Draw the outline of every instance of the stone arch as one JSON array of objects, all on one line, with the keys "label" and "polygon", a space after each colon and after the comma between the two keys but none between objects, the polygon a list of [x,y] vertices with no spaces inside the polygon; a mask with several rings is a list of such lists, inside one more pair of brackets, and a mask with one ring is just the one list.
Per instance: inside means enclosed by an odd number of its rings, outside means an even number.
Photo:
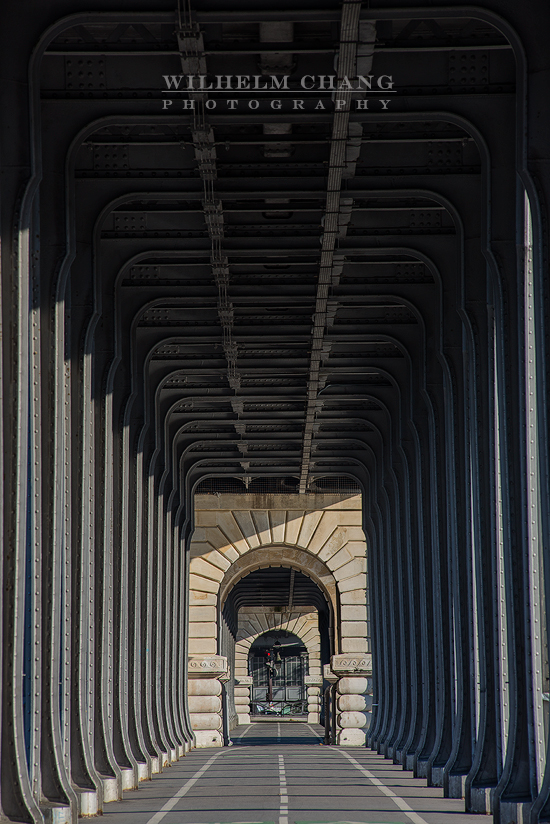
[{"label": "stone arch", "polygon": [[321,676],[320,649],[320,635],[316,611],[305,608],[293,608],[286,612],[278,613],[265,611],[260,608],[256,609],[251,607],[239,612],[239,621],[235,652],[235,677],[239,679],[248,675],[248,657],[251,646],[257,638],[269,631],[285,630],[295,635],[302,641],[308,652],[310,675]]},{"label": "stone arch", "polygon": [[248,659],[251,646],[257,638],[269,631],[286,630],[299,638],[307,649],[309,676],[305,679],[308,686],[308,723],[318,723],[320,707],[320,686],[322,682],[321,657],[321,642],[317,611],[306,608],[293,608],[286,612],[277,613],[267,609],[262,610],[249,607],[239,612],[238,630],[235,648],[235,678],[236,686],[234,692],[235,708],[239,724],[251,722],[249,714],[251,679],[248,675]]},{"label": "stone arch", "polygon": [[307,575],[315,582],[325,597],[335,617],[338,613],[339,605],[338,600],[337,581],[327,565],[305,550],[287,546],[274,544],[250,551],[233,563],[226,572],[220,584],[219,596],[220,604],[222,608],[229,593],[238,582],[252,572],[258,569],[269,567],[281,566],[293,568]]},{"label": "stone arch", "polygon": [[226,597],[228,591],[253,563],[262,566],[293,566],[313,578],[329,596],[335,619],[335,652],[350,653],[368,653],[367,584],[366,541],[362,526],[361,495],[311,495],[311,510],[304,510],[304,495],[253,495],[223,494],[218,496],[195,495],[195,528],[191,543],[190,580],[190,654],[214,654],[218,651],[217,610],[219,595]]}]

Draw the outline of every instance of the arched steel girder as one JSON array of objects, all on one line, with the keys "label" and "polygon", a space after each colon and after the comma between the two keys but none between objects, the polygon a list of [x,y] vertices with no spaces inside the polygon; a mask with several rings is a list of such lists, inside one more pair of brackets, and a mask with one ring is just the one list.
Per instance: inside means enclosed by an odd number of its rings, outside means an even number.
[{"label": "arched steel girder", "polygon": [[[527,756],[530,726],[514,715],[511,724],[512,733],[503,772],[496,731],[499,726],[497,690],[494,686],[497,663],[492,648],[495,632],[493,548],[495,544],[494,479],[494,429],[493,350],[497,358],[501,414],[506,422],[506,432],[501,444],[502,453],[521,454],[522,399],[521,324],[516,323],[514,302],[517,296],[518,270],[515,259],[515,219],[510,204],[515,200],[516,173],[529,192],[533,205],[535,237],[541,238],[537,197],[529,172],[536,171],[538,184],[544,188],[548,172],[536,158],[544,158],[544,122],[527,109],[527,87],[535,100],[541,61],[540,48],[533,46],[532,62],[536,70],[530,74],[517,30],[526,43],[534,42],[524,17],[511,3],[494,3],[512,23],[485,9],[473,10],[447,4],[444,8],[363,10],[363,18],[394,22],[384,29],[384,45],[375,57],[383,67],[389,55],[412,54],[411,31],[424,19],[434,23],[423,36],[433,51],[422,53],[422,69],[416,77],[407,75],[403,83],[408,93],[406,104],[415,108],[414,112],[394,111],[383,120],[379,114],[365,113],[351,119],[362,124],[364,140],[358,159],[361,175],[349,180],[346,191],[359,200],[359,191],[410,189],[410,181],[447,198],[462,219],[463,231],[456,246],[464,255],[463,275],[458,260],[442,236],[414,234],[413,259],[432,258],[442,277],[436,285],[421,284],[424,268],[415,281],[404,285],[398,268],[411,270],[411,258],[402,258],[393,270],[394,284],[379,286],[381,263],[374,260],[382,230],[390,228],[380,223],[371,234],[342,236],[338,252],[347,258],[339,283],[332,284],[336,300],[340,288],[342,308],[336,307],[334,318],[345,320],[348,307],[340,285],[347,280],[348,299],[365,293],[400,297],[422,310],[425,337],[422,343],[402,336],[412,365],[392,359],[396,391],[387,390],[388,413],[385,417],[371,410],[343,409],[340,395],[329,416],[348,414],[350,420],[373,420],[381,431],[344,437],[370,445],[354,468],[347,465],[345,450],[330,449],[326,456],[334,465],[313,469],[356,474],[366,486],[365,500],[375,569],[375,609],[380,627],[384,603],[392,603],[396,617],[389,635],[378,638],[378,685],[392,691],[403,672],[422,672],[428,687],[422,696],[424,703],[418,710],[418,679],[415,683],[417,716],[407,719],[397,714],[405,693],[380,713],[372,732],[378,746],[406,764],[408,758],[418,759],[422,769],[437,783],[457,777],[462,780],[472,765],[466,784],[468,804],[475,804],[475,792],[489,788],[500,779],[496,799],[533,798],[533,770],[522,769],[533,757]],[[41,65],[46,40],[36,51],[31,70],[31,91],[34,96],[40,74],[46,80],[41,124],[36,94],[33,98],[32,127],[35,138],[43,130],[42,145],[35,143],[31,182],[22,209],[22,226],[32,224],[30,206],[41,176],[47,209],[42,209],[42,232],[50,241],[41,248],[40,303],[41,313],[40,343],[29,366],[39,376],[44,403],[36,405],[32,414],[44,432],[54,432],[53,446],[46,442],[40,451],[41,463],[37,471],[63,479],[66,465],[73,467],[74,485],[71,491],[68,480],[58,486],[63,490],[61,500],[54,501],[45,488],[43,526],[35,527],[45,547],[56,546],[53,555],[56,565],[64,556],[66,546],[71,546],[75,570],[83,570],[83,596],[89,579],[93,581],[88,549],[97,547],[99,564],[113,539],[123,547],[125,571],[121,581],[139,609],[139,582],[129,549],[136,535],[144,540],[144,558],[148,558],[149,570],[144,596],[150,597],[153,586],[173,597],[169,576],[156,580],[151,559],[169,558],[177,542],[166,520],[166,505],[179,506],[183,532],[188,529],[191,507],[191,485],[186,491],[179,475],[183,445],[176,444],[177,423],[166,416],[179,391],[183,399],[187,389],[175,387],[161,389],[153,370],[134,381],[131,365],[133,343],[127,327],[117,327],[110,306],[113,296],[113,276],[132,256],[138,245],[133,238],[104,238],[109,254],[97,256],[97,243],[93,251],[98,266],[94,283],[88,246],[97,214],[122,192],[136,192],[136,200],[143,191],[138,154],[147,155],[151,126],[165,142],[153,150],[168,160],[171,152],[179,152],[184,161],[175,172],[192,168],[190,148],[182,146],[191,123],[184,117],[162,119],[154,113],[155,100],[137,90],[138,99],[131,98],[131,82],[123,102],[94,93],[85,100],[67,88],[55,102],[52,95],[64,53],[76,47],[68,27],[81,23],[90,36],[91,52],[106,51],[95,39],[98,24],[115,27],[133,19],[150,32],[136,48],[125,43],[116,58],[136,66],[150,59],[148,35],[158,39],[167,55],[169,35],[146,27],[158,25],[174,26],[172,11],[153,14],[78,15],[54,28],[46,38],[56,38],[65,28],[70,46],[56,42]],[[272,122],[291,124],[296,162],[286,164],[285,179],[258,178],[241,176],[239,182],[247,208],[241,206],[241,217],[249,213],[251,201],[261,193],[295,201],[295,223],[302,235],[289,244],[288,237],[269,245],[248,230],[250,249],[234,254],[240,247],[228,230],[227,246],[232,256],[233,287],[244,291],[251,286],[239,287],[261,253],[288,261],[288,249],[294,253],[293,274],[300,274],[307,288],[315,284],[314,262],[319,248],[312,245],[307,234],[315,225],[325,187],[324,171],[315,167],[323,151],[309,136],[311,158],[304,160],[304,133],[299,133],[303,117],[298,114],[273,118]],[[504,474],[503,499],[510,508],[503,549],[509,565],[507,591],[510,607],[510,653],[516,665],[511,694],[512,704],[529,719],[530,715],[523,616],[525,597],[521,582],[526,563],[522,549],[525,532],[525,508],[516,504],[526,499],[520,462]],[[480,93],[482,71],[470,94],[457,94],[453,88],[439,84],[433,92],[433,76],[441,76],[441,59],[450,47],[468,50],[474,28],[462,25],[468,14],[495,27],[489,37],[493,75],[488,76],[485,90]],[[467,624],[472,612],[471,594],[461,603],[461,588],[471,579],[472,573],[464,546],[477,548],[473,562],[478,585],[478,626],[480,675],[484,688],[479,719],[480,739],[472,754],[470,714],[474,703],[471,693],[471,665],[466,654],[470,639]],[[82,771],[76,753],[71,760],[72,778],[82,785],[95,778],[93,760],[120,776],[119,762],[140,754],[145,742],[140,741],[139,718],[122,731],[116,756],[112,751],[99,755],[82,743]],[[161,701],[147,693],[143,717],[158,737],[152,750],[165,749],[176,736],[185,737],[185,711],[179,671],[178,708],[169,703],[166,684],[160,686]],[[437,149],[452,146],[458,135],[447,129],[447,144],[441,126],[437,135],[424,126],[428,117],[461,129],[467,121],[467,141],[444,175],[408,162],[414,156],[428,166],[418,149],[431,141]],[[256,117],[211,116],[212,128],[220,133],[220,155],[229,139],[226,170],[242,162],[243,135],[235,130],[242,126],[253,136],[252,143],[269,142],[259,131]],[[133,153],[130,175],[80,166],[77,188],[87,193],[76,198],[72,184],[73,171],[87,151],[101,155],[101,141],[112,140],[111,146],[127,145]],[[434,598],[447,597],[454,610],[456,647],[463,655],[454,672],[440,650],[450,632],[438,618],[437,607],[414,599],[419,579],[434,581]],[[200,261],[192,264],[202,273],[208,242],[182,237],[163,237],[153,255],[141,265],[163,268],[159,262],[170,247],[188,262],[190,254],[200,248]],[[156,652],[167,657],[178,636],[170,634],[174,619],[159,613],[149,633],[157,645]],[[69,787],[68,768],[54,759],[45,766],[46,792]],[[294,454],[290,449],[287,456],[272,451],[257,472],[295,472],[296,463],[287,463]],[[292,18],[337,24],[340,10],[308,10],[289,13]],[[449,734],[448,697],[440,698],[446,677],[451,684],[456,673],[458,683],[453,733]],[[409,657],[403,657],[403,631],[406,619],[423,630],[417,647],[411,643]],[[255,408],[252,425],[259,427],[274,419],[299,421],[300,411],[287,419],[281,405],[266,415]],[[72,703],[64,692],[64,706],[75,714],[75,721],[82,725],[87,711],[81,695]],[[68,653],[56,653],[44,658],[45,685],[49,671],[56,672],[59,662],[67,669]],[[205,12],[198,17],[208,36],[209,26],[222,26],[226,12]],[[43,585],[57,598],[67,598],[68,589],[46,572]],[[409,373],[425,366],[426,395],[417,394]],[[67,155],[67,232],[59,174]],[[172,196],[183,187],[171,168],[161,187]],[[210,467],[191,463],[188,484],[222,467]],[[398,152],[396,140],[404,135],[399,123],[408,123],[409,157]],[[408,590],[392,587],[392,572],[407,568]],[[334,362],[329,351],[327,379],[346,386],[346,379],[332,378],[343,365]],[[176,553],[174,571],[183,594],[185,558]],[[200,179],[182,178],[194,204],[201,189]],[[319,135],[330,136],[331,115],[322,115],[315,120]],[[80,150],[72,135],[87,129],[93,147]],[[533,816],[544,815],[549,777],[533,810]],[[235,182],[223,173],[217,183],[222,201]],[[383,242],[395,252],[403,243],[402,233],[383,236]],[[61,537],[53,524],[63,523],[67,514],[74,541]],[[130,286],[120,287],[120,302],[131,319]],[[129,661],[135,693],[139,695],[140,672],[130,654]],[[84,683],[94,669],[91,663],[76,655]],[[155,274],[148,288],[162,296],[172,287],[160,284]],[[471,137],[480,154],[481,164],[464,164],[473,147]],[[51,730],[46,729],[44,741],[60,741],[55,718]],[[72,293],[71,326],[63,318],[64,301],[69,311],[68,285]],[[189,421],[200,425],[212,411],[193,413]],[[400,661],[388,660],[388,651],[397,646],[402,650]],[[158,535],[163,556],[148,555]],[[88,125],[99,117],[106,130],[97,142],[97,125]],[[517,65],[508,67],[505,56],[511,45]],[[142,364],[149,347],[136,337]],[[168,473],[162,482],[167,495],[156,500],[162,472]],[[305,179],[313,195],[308,203],[302,200]],[[25,785],[23,793],[27,807],[31,807],[32,789]],[[29,465],[23,452],[12,463],[23,468]],[[197,440],[223,441],[203,432],[197,432]],[[542,265],[538,260],[539,291],[547,298],[546,286],[540,284]],[[385,359],[369,359],[369,367],[387,366]],[[231,420],[237,415],[231,405],[220,421]],[[493,320],[486,305],[494,305],[496,344],[493,340]],[[117,220],[122,225],[132,216],[120,209]],[[372,274],[357,283],[358,267]],[[326,42],[326,53],[332,61],[335,44]],[[56,624],[53,612],[44,619],[44,627]],[[192,220],[194,211],[186,204],[180,211]],[[60,423],[67,408],[71,408],[70,423]],[[94,510],[93,496],[96,491],[103,505]],[[238,215],[228,207],[228,227]],[[545,348],[539,337],[540,363],[544,362]],[[59,267],[60,251],[66,243],[67,255]],[[319,433],[327,418],[318,411]],[[108,582],[112,592],[120,592],[119,582]],[[430,659],[429,643],[435,640],[435,658]],[[108,701],[97,707],[99,718],[107,709]],[[128,695],[124,680],[119,689],[120,698]],[[539,324],[544,328],[545,319],[541,301]],[[378,201],[374,206],[382,217],[385,206]],[[282,11],[273,9],[266,17],[278,18]],[[136,396],[132,408],[126,402],[133,390]],[[301,162],[305,175],[297,179],[295,175]],[[527,159],[527,139],[531,141],[532,158]],[[71,397],[80,398],[80,407],[71,406]],[[410,407],[407,426],[401,411]],[[119,354],[115,344],[115,335],[121,334]],[[117,666],[125,668],[126,658],[117,658]],[[278,289],[283,269],[273,281]],[[540,419],[547,426],[543,402]],[[319,445],[328,443],[324,434],[319,435]],[[136,83],[144,78],[138,69],[135,73]],[[50,352],[55,352],[55,366],[49,362]],[[520,91],[514,101],[514,79]],[[388,337],[400,337],[389,326]],[[112,364],[107,393],[104,384]],[[141,248],[153,245],[147,236]],[[104,627],[109,617],[108,610],[103,612]],[[144,294],[144,277],[137,288]],[[405,228],[394,220],[393,230]],[[153,180],[153,167],[144,170]],[[357,210],[358,220],[369,213]],[[177,67],[178,51],[171,49]],[[257,439],[245,430],[251,444]],[[448,41],[443,41],[438,30],[445,32]],[[227,59],[237,59],[232,48]],[[7,443],[16,442],[7,431]],[[18,488],[27,488],[24,476]],[[301,296],[288,292],[291,301]],[[76,479],[83,478],[82,492]],[[154,405],[151,388],[156,385]],[[49,299],[56,294],[57,306]],[[365,324],[357,333],[365,335]],[[86,614],[79,618],[85,627]],[[108,750],[110,737],[104,736]],[[168,684],[172,675],[165,672]]]}]

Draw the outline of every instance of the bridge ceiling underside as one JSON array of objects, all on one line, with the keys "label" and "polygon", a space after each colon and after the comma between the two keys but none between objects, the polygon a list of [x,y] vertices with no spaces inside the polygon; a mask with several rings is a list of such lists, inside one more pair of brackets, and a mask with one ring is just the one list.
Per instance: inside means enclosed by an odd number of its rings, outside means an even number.
[{"label": "bridge ceiling underside", "polygon": [[[443,349],[462,345],[455,298],[463,292],[464,237],[478,234],[485,187],[478,135],[514,97],[514,58],[505,37],[486,21],[457,16],[426,20],[384,13],[380,21],[349,3],[343,24],[339,9],[306,7],[292,13],[256,9],[244,14],[201,7],[191,19],[183,19],[178,39],[172,14],[84,15],[49,40],[40,68],[44,157],[57,160],[65,145],[74,260],[69,272],[73,350],[85,338],[94,348],[91,398],[110,396],[112,421],[129,424],[143,457],[143,470],[154,473],[165,494],[182,503],[183,478],[191,484],[205,475],[293,477],[303,492],[317,476],[352,475],[368,486],[394,444],[409,436],[415,417],[424,428],[426,386],[441,386]],[[188,74],[205,75],[205,86],[253,74],[260,90],[274,74],[290,74],[288,90],[180,92]],[[351,94],[302,88],[334,74],[372,76],[373,90]],[[44,188],[44,223],[61,244],[65,221],[51,195],[62,181],[51,179]],[[341,42],[340,25],[350,27],[352,42]],[[115,424],[114,449],[122,449],[121,428]],[[346,104],[335,112],[337,96]],[[484,268],[479,250],[475,267]]]}]

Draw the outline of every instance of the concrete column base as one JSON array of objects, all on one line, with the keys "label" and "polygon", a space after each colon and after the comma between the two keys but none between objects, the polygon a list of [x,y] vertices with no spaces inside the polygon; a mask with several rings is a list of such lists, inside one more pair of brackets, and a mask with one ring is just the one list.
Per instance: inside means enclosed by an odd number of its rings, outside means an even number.
[{"label": "concrete column base", "polygon": [[530,818],[531,803],[519,802],[500,802],[499,806],[500,812],[500,820],[501,824],[529,824]]},{"label": "concrete column base", "polygon": [[455,775],[451,774],[448,778],[448,786],[447,797],[452,798],[465,798],[465,791],[466,775]]},{"label": "concrete column base", "polygon": [[428,759],[417,759],[414,771],[414,777],[419,778],[427,778],[428,772]]},{"label": "concrete column base", "polygon": [[440,788],[444,786],[444,767],[432,767],[431,774],[430,786]]},{"label": "concrete column base", "polygon": [[40,807],[42,814],[43,812],[45,824],[72,824],[73,819],[70,806],[54,806]]},{"label": "concrete column base", "polygon": [[122,792],[121,783],[117,777],[106,777],[102,778],[103,792],[103,803],[109,803],[122,799]]},{"label": "concrete column base", "polygon": [[79,816],[96,816],[100,811],[99,796],[97,791],[82,791],[77,793],[79,802]]},{"label": "concrete column base", "polygon": [[122,783],[122,790],[127,790],[134,789],[137,787],[137,783],[136,777],[132,768],[125,768],[121,769]]},{"label": "concrete column base", "polygon": [[[470,790],[470,800],[467,812],[472,812],[476,813],[489,814],[493,812],[493,806],[492,797],[494,792],[494,788],[488,787],[472,787]],[[519,824],[519,820],[513,819],[517,824]],[[501,817],[501,824],[504,824],[504,820]],[[509,805],[515,808],[516,805]]]},{"label": "concrete column base", "polygon": [[148,763],[138,762],[138,780],[139,782],[151,779],[151,773],[150,768]]}]

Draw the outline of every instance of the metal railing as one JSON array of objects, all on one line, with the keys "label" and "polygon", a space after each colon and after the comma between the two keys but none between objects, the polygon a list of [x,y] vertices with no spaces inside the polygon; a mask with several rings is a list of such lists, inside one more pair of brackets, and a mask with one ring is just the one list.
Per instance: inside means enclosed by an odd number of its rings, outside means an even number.
[{"label": "metal railing", "polygon": [[251,704],[251,716],[255,717],[270,716],[307,716],[307,700],[299,700],[295,701],[253,701]]}]

